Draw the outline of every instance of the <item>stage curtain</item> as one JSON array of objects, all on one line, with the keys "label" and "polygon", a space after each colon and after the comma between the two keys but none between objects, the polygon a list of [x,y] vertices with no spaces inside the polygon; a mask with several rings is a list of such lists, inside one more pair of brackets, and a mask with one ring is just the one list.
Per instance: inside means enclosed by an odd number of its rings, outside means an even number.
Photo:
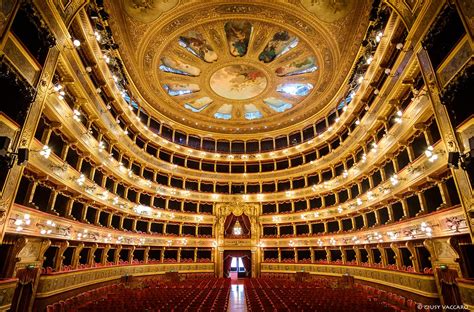
[{"label": "stage curtain", "polygon": [[[443,270],[439,268],[436,269],[437,273],[438,279],[440,283],[445,305],[462,305],[462,301],[459,289],[457,285],[456,279],[458,275],[457,271],[452,269],[447,269]],[[458,309],[452,311],[462,311]]]},{"label": "stage curtain", "polygon": [[247,250],[236,250],[234,251],[225,251],[224,254],[224,276],[229,276],[230,268],[231,270],[231,265],[232,257],[240,257],[242,258],[242,262],[246,271],[250,273],[251,269],[251,252]]},{"label": "stage curtain", "polygon": [[229,277],[229,274],[231,269],[232,257],[230,256],[226,256],[228,257],[224,258],[224,277]]},{"label": "stage curtain", "polygon": [[242,262],[244,267],[247,272],[250,272],[251,270],[251,258],[247,255],[242,257]]},{"label": "stage curtain", "polygon": [[31,300],[33,293],[33,284],[38,274],[38,267],[33,269],[22,269],[18,270],[16,276],[19,280],[19,283],[16,289],[14,294],[10,311],[15,312],[28,312],[28,306]]}]

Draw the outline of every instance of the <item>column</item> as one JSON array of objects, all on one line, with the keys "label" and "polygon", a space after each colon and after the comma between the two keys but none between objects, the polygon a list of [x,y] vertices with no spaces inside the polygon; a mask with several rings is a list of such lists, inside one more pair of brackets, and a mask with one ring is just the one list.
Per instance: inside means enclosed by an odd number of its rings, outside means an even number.
[{"label": "column", "polygon": [[98,244],[96,242],[90,249],[88,256],[87,262],[87,266],[92,267],[95,263],[95,253],[98,248]]},{"label": "column", "polygon": [[78,244],[76,248],[75,246],[74,252],[72,257],[71,266],[73,269],[77,269],[77,268],[79,264],[80,258],[80,254],[82,250],[84,247],[84,242],[83,244],[82,242]]},{"label": "column", "polygon": [[147,264],[148,262],[149,256],[150,246],[146,246],[148,247],[145,247],[144,254],[144,263]]},{"label": "column", "polygon": [[120,253],[122,249],[122,245],[118,245],[114,253],[113,264],[116,265],[118,264],[120,257]]},{"label": "column", "polygon": [[68,142],[64,144],[62,149],[61,152],[60,158],[64,161],[66,160],[69,148],[70,148],[70,143]]},{"label": "column", "polygon": [[132,221],[132,232],[137,232],[137,227],[136,229],[137,223],[138,220],[135,218],[133,218]]},{"label": "column", "polygon": [[408,218],[409,215],[408,206],[406,201],[403,197],[401,200],[400,198],[400,203],[401,201],[404,217],[403,217],[404,219]]},{"label": "column", "polygon": [[377,245],[377,249],[380,251],[382,262],[383,267],[386,267],[388,264],[386,253],[382,245],[378,244]]},{"label": "column", "polygon": [[61,271],[63,259],[64,259],[63,255],[65,251],[69,246],[69,242],[67,241],[62,241],[59,245],[59,247],[56,256],[54,260],[54,270],[57,271]]},{"label": "column", "polygon": [[380,214],[379,209],[375,209],[377,210],[374,210],[375,220],[376,218],[376,224],[378,225],[382,225],[381,222],[380,218]]},{"label": "column", "polygon": [[94,225],[99,225],[100,227],[100,215],[102,211],[99,209],[97,209],[94,217]]},{"label": "column", "polygon": [[58,195],[56,191],[52,191],[49,198],[47,207],[46,208],[46,212],[50,213],[54,211],[54,206],[56,201],[57,195]]},{"label": "column", "polygon": [[427,213],[427,207],[426,200],[424,196],[423,192],[417,192],[417,194],[420,204],[420,209],[421,209],[419,213],[417,213],[417,216],[420,215]]},{"label": "column", "polygon": [[393,251],[395,253],[396,267],[400,269],[402,267],[402,263],[401,254],[400,250],[396,244],[392,242],[390,245],[390,247]]},{"label": "column", "polygon": [[135,246],[132,246],[129,252],[129,255],[127,261],[131,264],[133,264],[134,254],[134,252],[136,248]]},{"label": "column", "polygon": [[393,209],[392,204],[389,204],[385,207],[387,207],[387,209],[389,220],[388,222],[390,223],[394,222]]},{"label": "column", "polygon": [[451,198],[446,185],[444,182],[438,182],[437,185],[440,191],[441,197],[442,198],[444,207],[440,207],[440,208],[451,207],[452,205],[452,203]]},{"label": "column", "polygon": [[420,265],[418,260],[416,250],[413,241],[408,241],[405,243],[405,247],[409,250],[411,254],[410,258],[412,265],[413,268],[415,272],[420,273],[421,271]]},{"label": "column", "polygon": [[122,231],[123,231],[124,227],[123,229],[124,217],[124,215],[120,215],[119,218],[119,224],[118,229]]},{"label": "column", "polygon": [[368,261],[369,265],[373,265],[374,263],[374,257],[371,249],[369,245],[364,245],[364,249],[366,250],[367,254]]},{"label": "column", "polygon": [[72,209],[74,204],[74,199],[72,198],[70,198],[67,203],[65,210],[65,214],[64,217],[69,218],[71,218]]},{"label": "column", "polygon": [[[420,49],[417,52],[417,56],[422,74],[425,81],[431,106],[432,106],[441,137],[446,145],[447,152],[456,152],[464,150],[462,142],[459,142],[457,134],[451,123],[447,108],[441,103],[440,96],[440,88],[435,78],[436,74],[431,64],[428,53],[425,49]],[[464,209],[471,236],[473,238],[473,230],[474,222],[472,222],[470,213],[472,196],[470,186],[469,178],[466,172],[462,169],[451,169],[456,186],[459,194],[460,200]]]},{"label": "column", "polygon": [[358,246],[353,246],[354,252],[355,250],[356,263],[359,267],[360,266],[362,262],[361,259],[361,254],[360,250]]},{"label": "column", "polygon": [[103,265],[105,265],[109,259],[108,258],[108,253],[111,248],[111,245],[109,244],[107,244],[104,249],[101,257],[100,262]]},{"label": "column", "polygon": [[113,214],[110,212],[108,215],[106,223],[106,227],[109,228],[113,227],[112,226],[112,222]]},{"label": "column", "polygon": [[324,247],[324,249],[326,252],[326,261],[329,263],[333,262],[332,261],[332,259],[329,247],[325,246],[327,247]]},{"label": "column", "polygon": [[347,256],[345,251],[341,245],[339,248],[339,249],[341,253],[342,257],[342,263],[345,264],[347,263]]},{"label": "column", "polygon": [[33,201],[35,191],[38,184],[36,181],[31,181],[28,186],[28,188],[26,192],[25,201],[23,204],[24,204],[31,207],[32,206],[31,204]]},{"label": "column", "polygon": [[363,224],[364,224],[363,228],[368,228],[368,224],[367,215],[366,213],[362,213],[361,215],[363,219]]},{"label": "column", "polygon": [[87,204],[83,204],[83,208],[81,212],[81,217],[80,221],[82,222],[86,222],[87,223],[86,217],[88,208],[88,205]]}]

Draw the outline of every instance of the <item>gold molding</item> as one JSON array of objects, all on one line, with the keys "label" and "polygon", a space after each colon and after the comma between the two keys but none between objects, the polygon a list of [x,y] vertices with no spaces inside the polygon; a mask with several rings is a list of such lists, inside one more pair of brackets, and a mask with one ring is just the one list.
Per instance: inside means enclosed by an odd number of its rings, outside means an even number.
[{"label": "gold molding", "polygon": [[400,289],[421,295],[427,297],[434,298],[438,298],[434,276],[418,274],[412,274],[403,272],[399,272],[374,268],[358,267],[331,265],[305,264],[277,264],[261,263],[261,273],[267,272],[294,273],[303,270],[311,274],[337,276],[341,276],[346,273],[354,276],[355,278]]}]

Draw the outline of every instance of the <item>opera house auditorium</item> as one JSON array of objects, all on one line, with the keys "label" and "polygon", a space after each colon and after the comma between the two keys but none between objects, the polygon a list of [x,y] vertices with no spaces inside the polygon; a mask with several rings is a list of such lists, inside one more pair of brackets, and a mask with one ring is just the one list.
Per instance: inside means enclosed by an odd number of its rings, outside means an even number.
[{"label": "opera house auditorium", "polygon": [[241,312],[320,312],[474,311],[474,60],[474,0],[0,0],[0,311],[23,312],[181,312],[192,311]]}]

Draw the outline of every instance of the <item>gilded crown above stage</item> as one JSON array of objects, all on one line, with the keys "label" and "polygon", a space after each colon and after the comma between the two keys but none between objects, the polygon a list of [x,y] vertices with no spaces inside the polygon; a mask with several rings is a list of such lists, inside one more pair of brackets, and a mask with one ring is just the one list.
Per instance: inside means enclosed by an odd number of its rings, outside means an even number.
[{"label": "gilded crown above stage", "polygon": [[110,17],[109,22],[115,39],[119,45],[119,51],[135,91],[134,96],[141,105],[175,126],[179,124],[204,131],[229,133],[264,132],[281,129],[298,123],[317,114],[322,116],[336,105],[336,101],[342,92],[368,25],[370,7],[370,1],[249,1],[245,2],[227,1],[190,1],[125,0],[121,1],[105,1]]}]

